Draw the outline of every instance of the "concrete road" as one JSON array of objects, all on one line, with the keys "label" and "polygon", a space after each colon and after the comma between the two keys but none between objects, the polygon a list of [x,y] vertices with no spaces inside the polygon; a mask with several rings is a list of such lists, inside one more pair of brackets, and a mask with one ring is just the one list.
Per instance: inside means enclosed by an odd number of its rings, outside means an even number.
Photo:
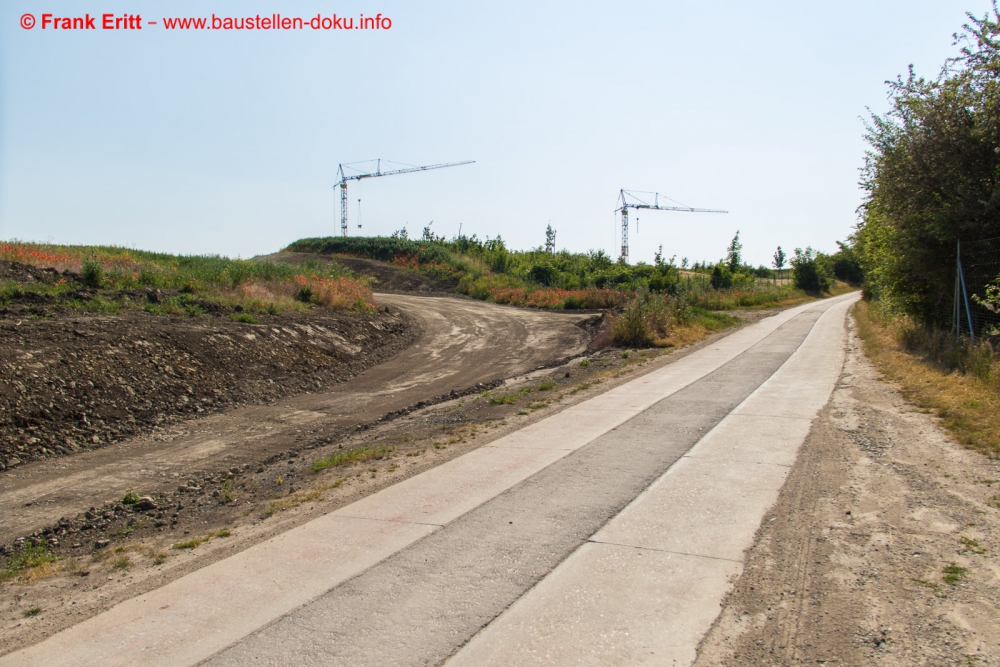
[{"label": "concrete road", "polygon": [[117,607],[23,651],[0,658],[0,666],[37,662],[53,665],[245,665],[434,665],[450,659],[454,664],[691,664],[697,643],[720,610],[718,606],[766,509],[773,503],[813,418],[828,398],[843,364],[844,317],[854,295],[792,309],[739,331],[676,362],[440,466]]}]

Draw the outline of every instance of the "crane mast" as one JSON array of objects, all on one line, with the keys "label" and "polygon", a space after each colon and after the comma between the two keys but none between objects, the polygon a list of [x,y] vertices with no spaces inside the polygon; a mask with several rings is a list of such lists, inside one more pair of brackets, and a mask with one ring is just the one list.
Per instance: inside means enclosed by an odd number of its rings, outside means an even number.
[{"label": "crane mast", "polygon": [[614,211],[622,213],[622,232],[621,259],[627,262],[629,254],[628,233],[628,208],[696,213],[728,213],[728,211],[720,210],[688,207],[683,205],[675,206],[665,206],[659,204],[660,193],[637,192],[638,194],[653,195],[653,202],[651,203],[642,200],[636,196],[636,192],[621,189],[619,199],[621,205]]},{"label": "crane mast", "polygon": [[350,164],[361,164],[359,163],[343,163],[338,165],[338,172],[339,180],[334,187],[339,188],[340,196],[340,219],[342,235],[346,237],[348,233],[348,199],[347,188],[348,181],[402,174],[463,165],[475,163],[471,160],[420,166],[415,166],[385,171],[381,171],[381,159],[375,159],[376,166],[375,171],[348,175],[344,171],[345,166],[351,169]]}]

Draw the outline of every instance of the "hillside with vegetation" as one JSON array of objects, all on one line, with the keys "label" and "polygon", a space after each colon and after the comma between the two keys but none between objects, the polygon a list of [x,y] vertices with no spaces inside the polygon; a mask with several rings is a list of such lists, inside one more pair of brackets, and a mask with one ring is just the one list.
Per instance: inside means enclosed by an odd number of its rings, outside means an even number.
[{"label": "hillside with vegetation", "polygon": [[388,237],[331,237],[302,239],[291,244],[284,251],[375,260],[431,277],[472,298],[516,306],[555,309],[609,309],[617,312],[615,340],[623,344],[649,345],[666,336],[672,326],[699,319],[708,320],[710,312],[791,304],[832,291],[836,277],[861,278],[852,250],[845,244],[837,255],[829,256],[809,249],[797,249],[789,264],[791,279],[778,276],[786,265],[783,252],[778,248],[777,270],[747,265],[743,261],[738,231],[726,251],[726,257],[715,264],[699,263],[688,268],[685,259],[679,268],[673,258],[665,260],[659,251],[653,264],[614,261],[602,250],[576,254],[550,246],[523,251],[509,249],[501,237],[482,239],[462,235],[447,241],[425,228],[421,239],[409,239],[404,229]]}]

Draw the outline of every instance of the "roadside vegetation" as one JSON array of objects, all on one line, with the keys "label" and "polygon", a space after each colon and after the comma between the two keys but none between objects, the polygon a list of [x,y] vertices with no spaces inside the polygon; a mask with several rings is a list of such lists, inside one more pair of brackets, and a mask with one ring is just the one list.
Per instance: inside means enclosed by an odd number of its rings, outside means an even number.
[{"label": "roadside vegetation", "polygon": [[[793,305],[824,294],[838,293],[861,281],[859,266],[852,249],[844,243],[836,255],[826,255],[810,249],[796,249],[788,265],[780,247],[775,256],[775,270],[743,263],[738,231],[726,251],[726,256],[715,264],[699,263],[690,266],[685,258],[678,267],[675,256],[666,260],[659,251],[653,264],[616,262],[601,250],[585,253],[555,252],[552,244],[527,251],[510,250],[499,236],[495,239],[460,236],[449,240],[435,236],[427,226],[419,240],[411,240],[403,229],[388,237],[333,237],[302,239],[291,244],[284,251],[346,256],[380,261],[428,276],[451,286],[456,292],[494,303],[548,309],[597,309],[614,311],[612,329],[614,343],[629,346],[667,345],[672,332],[679,328],[717,330],[736,320],[719,316],[716,311]],[[785,278],[785,267],[791,268],[791,279]]]},{"label": "roadside vegetation", "polygon": [[1000,355],[987,340],[973,344],[966,338],[958,338],[947,332],[923,324],[911,317],[894,314],[878,301],[863,301],[855,307],[854,315],[866,353],[880,371],[899,385],[904,396],[914,404],[939,416],[943,424],[960,442],[993,458],[1000,457]]},{"label": "roadside vegetation", "polygon": [[853,245],[864,274],[864,295],[868,301],[858,306],[854,314],[868,354],[881,371],[900,384],[905,395],[917,405],[937,413],[959,441],[992,457],[1000,455],[1000,274],[1000,251],[980,281],[966,284],[971,304],[976,305],[977,329],[971,338],[964,319],[955,327],[957,245],[1000,238],[1000,122],[1000,15],[995,8],[982,19],[969,15],[970,21],[956,37],[961,53],[945,63],[937,79],[919,78],[913,70],[890,84],[890,112],[870,118],[866,136],[871,148],[866,157],[862,183],[867,192]]},{"label": "roadside vegetation", "polygon": [[[244,313],[241,321],[251,321],[253,312],[279,313],[284,310],[317,307],[362,312],[374,311],[375,304],[366,282],[346,273],[331,262],[314,262],[297,265],[277,264],[216,256],[182,256],[103,246],[70,246],[12,242],[0,244],[0,260],[15,263],[0,280],[0,307],[14,301],[28,301],[41,304],[57,303],[61,306],[83,312],[114,314],[126,308],[140,308],[151,313],[194,316],[202,315],[218,306]],[[18,275],[17,264],[40,270],[32,276]]]}]

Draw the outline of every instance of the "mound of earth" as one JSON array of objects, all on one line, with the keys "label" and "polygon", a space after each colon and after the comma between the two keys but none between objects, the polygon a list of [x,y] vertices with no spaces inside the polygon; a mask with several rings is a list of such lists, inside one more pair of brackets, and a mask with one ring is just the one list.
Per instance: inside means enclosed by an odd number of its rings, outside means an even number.
[{"label": "mound of earth", "polygon": [[334,256],[314,253],[290,252],[285,251],[255,258],[262,261],[298,264],[303,264],[311,261],[328,262],[332,261],[357,275],[372,279],[372,289],[382,292],[436,294],[453,293],[458,281],[442,281],[411,271],[373,260],[339,255]]},{"label": "mound of earth", "polygon": [[0,317],[0,372],[6,381],[0,384],[0,471],[30,461],[98,447],[148,431],[155,426],[188,416],[220,411],[233,406],[268,402],[341,382],[406,348],[420,332],[408,317],[396,309],[386,308],[374,314],[360,315],[321,310],[259,316],[260,324],[233,322],[221,317],[180,318],[130,310],[114,316],[96,316]]}]

